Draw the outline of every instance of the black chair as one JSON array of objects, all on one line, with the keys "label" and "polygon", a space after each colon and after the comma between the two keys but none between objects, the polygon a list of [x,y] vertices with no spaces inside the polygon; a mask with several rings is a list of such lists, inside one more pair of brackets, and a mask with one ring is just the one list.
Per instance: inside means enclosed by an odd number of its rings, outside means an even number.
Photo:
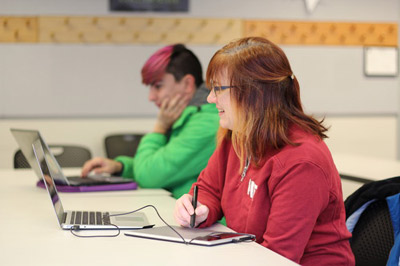
[{"label": "black chair", "polygon": [[118,156],[123,155],[133,157],[135,154],[140,141],[144,134],[134,134],[129,133],[125,134],[118,134],[106,136],[105,141],[105,150],[107,158],[113,159]]},{"label": "black chair", "polygon": [[351,247],[354,254],[357,266],[375,266],[386,265],[388,260],[391,249],[394,244],[394,230],[387,202],[386,197],[400,193],[400,177],[396,177],[380,181],[371,182],[364,185],[347,198],[345,202],[346,212],[347,218],[353,214],[357,209],[370,200],[375,200],[364,210],[354,228],[350,242]]},{"label": "black chair", "polygon": [[[50,148],[57,161],[61,167],[82,167],[84,163],[88,160],[92,158],[90,150],[84,147],[71,145],[49,145],[49,149]],[[23,168],[31,168],[28,162],[23,154],[21,150],[17,150],[14,156],[14,169]]]},{"label": "black chair", "polygon": [[354,229],[352,238],[350,244],[355,257],[357,266],[373,266],[386,265],[390,251],[394,243],[394,233],[391,219],[386,200],[378,200],[369,205],[366,210],[362,214],[358,222]]}]

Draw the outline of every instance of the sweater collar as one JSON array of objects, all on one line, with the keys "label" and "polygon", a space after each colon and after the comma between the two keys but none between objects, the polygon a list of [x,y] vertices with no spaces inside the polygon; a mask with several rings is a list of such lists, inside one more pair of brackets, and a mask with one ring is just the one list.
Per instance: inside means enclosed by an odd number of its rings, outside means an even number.
[{"label": "sweater collar", "polygon": [[209,91],[203,82],[196,90],[193,97],[189,103],[188,106],[192,105],[193,106],[200,106],[207,103],[207,97],[209,93]]}]

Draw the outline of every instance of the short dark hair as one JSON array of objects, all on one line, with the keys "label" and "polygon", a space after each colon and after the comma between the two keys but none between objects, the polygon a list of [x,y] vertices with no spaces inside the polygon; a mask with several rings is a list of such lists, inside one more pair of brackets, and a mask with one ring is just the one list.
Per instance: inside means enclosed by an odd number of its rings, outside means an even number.
[{"label": "short dark hair", "polygon": [[199,59],[195,56],[193,52],[188,49],[182,44],[177,44],[173,46],[173,50],[171,55],[170,60],[166,68],[166,72],[173,75],[177,81],[180,81],[185,75],[190,74],[195,78],[195,83],[198,88],[203,82],[202,69]]}]

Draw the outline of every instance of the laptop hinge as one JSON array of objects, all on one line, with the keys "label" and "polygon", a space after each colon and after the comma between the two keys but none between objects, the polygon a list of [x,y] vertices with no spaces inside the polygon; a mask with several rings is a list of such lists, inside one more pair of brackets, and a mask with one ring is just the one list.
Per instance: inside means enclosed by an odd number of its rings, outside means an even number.
[{"label": "laptop hinge", "polygon": [[65,211],[63,214],[62,220],[62,224],[65,224],[66,222],[67,214]]}]

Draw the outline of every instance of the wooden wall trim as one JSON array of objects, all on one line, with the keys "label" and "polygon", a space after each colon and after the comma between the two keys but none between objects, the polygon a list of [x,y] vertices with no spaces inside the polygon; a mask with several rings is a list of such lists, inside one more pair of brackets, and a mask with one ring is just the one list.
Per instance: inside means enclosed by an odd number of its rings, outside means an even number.
[{"label": "wooden wall trim", "polygon": [[93,16],[54,16],[0,17],[0,43],[92,43],[135,44],[164,44],[179,43],[207,45],[211,44],[225,44],[234,39],[246,36],[263,36],[278,44],[293,45],[325,45],[348,46],[398,46],[398,23],[348,22],[289,21],[250,20],[234,19],[197,18],[127,17]]}]

